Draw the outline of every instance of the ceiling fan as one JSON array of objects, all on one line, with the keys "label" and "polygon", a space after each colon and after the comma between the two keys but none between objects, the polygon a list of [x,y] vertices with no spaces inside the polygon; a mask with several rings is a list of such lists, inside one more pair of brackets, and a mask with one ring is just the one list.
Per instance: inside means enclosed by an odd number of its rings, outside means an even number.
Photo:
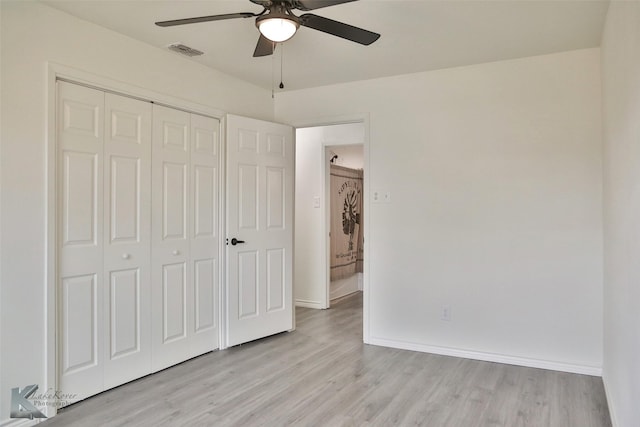
[{"label": "ceiling fan", "polygon": [[253,57],[259,57],[272,55],[275,49],[275,43],[283,42],[291,38],[301,25],[364,45],[370,45],[379,38],[380,34],[310,13],[306,13],[299,16],[294,15],[292,10],[308,11],[355,1],[358,0],[249,0],[263,7],[263,11],[259,13],[246,12],[206,16],[190,18],[156,22],[156,25],[163,27],[239,18],[249,18],[256,17],[256,26],[261,34],[254,52]]}]

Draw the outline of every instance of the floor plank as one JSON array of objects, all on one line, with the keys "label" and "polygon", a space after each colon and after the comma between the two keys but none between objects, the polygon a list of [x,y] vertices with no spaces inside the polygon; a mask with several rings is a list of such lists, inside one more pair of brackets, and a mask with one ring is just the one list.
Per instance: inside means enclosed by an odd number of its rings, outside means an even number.
[{"label": "floor plank", "polygon": [[44,426],[276,426],[292,425],[315,426],[406,426],[469,427],[478,426],[513,427],[607,427],[611,425],[601,378],[364,345],[362,341],[362,295],[356,294],[340,301],[329,310],[296,309],[297,330],[221,351],[216,351],[109,391],[62,410],[59,415],[45,422]]}]

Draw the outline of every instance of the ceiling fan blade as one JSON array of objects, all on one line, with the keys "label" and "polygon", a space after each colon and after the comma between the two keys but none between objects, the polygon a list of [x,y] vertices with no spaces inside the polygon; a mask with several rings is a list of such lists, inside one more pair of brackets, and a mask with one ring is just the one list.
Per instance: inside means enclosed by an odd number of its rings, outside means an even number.
[{"label": "ceiling fan blade", "polygon": [[300,16],[301,25],[320,31],[358,43],[365,45],[369,45],[376,41],[380,36],[380,34],[376,33],[340,22],[316,15],[312,14],[304,14]]},{"label": "ceiling fan blade", "polygon": [[292,2],[296,9],[304,11],[314,10],[317,9],[336,5],[351,2],[358,0],[293,0]]},{"label": "ceiling fan blade", "polygon": [[261,34],[259,39],[254,52],[253,57],[261,57],[271,55],[274,53],[275,47],[275,43],[268,39]]},{"label": "ceiling fan blade", "polygon": [[244,13],[240,13],[224,14],[198,17],[181,19],[165,21],[156,22],[155,24],[162,27],[167,27],[180,25],[197,23],[230,19],[255,17],[257,14],[246,12]]}]

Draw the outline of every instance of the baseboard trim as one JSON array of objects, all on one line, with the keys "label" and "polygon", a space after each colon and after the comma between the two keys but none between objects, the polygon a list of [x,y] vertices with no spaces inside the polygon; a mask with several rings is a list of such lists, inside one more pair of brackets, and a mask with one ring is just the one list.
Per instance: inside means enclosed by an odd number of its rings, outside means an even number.
[{"label": "baseboard trim", "polygon": [[332,304],[336,302],[341,299],[345,298],[361,291],[356,289],[357,290],[352,290],[343,294],[340,294],[336,296],[331,295],[331,302]]},{"label": "baseboard trim", "polygon": [[308,300],[296,299],[295,304],[296,307],[300,307],[316,309],[323,309],[325,308],[321,302]]},{"label": "baseboard trim", "polygon": [[330,286],[330,300],[334,300],[359,291],[359,284],[362,273],[358,273],[349,277],[342,279],[331,281]]},{"label": "baseboard trim", "polygon": [[470,359],[484,361],[527,367],[544,369],[564,372],[595,376],[602,376],[602,368],[600,367],[543,360],[527,358],[491,353],[481,352],[429,345],[370,337],[370,344],[401,349]]},{"label": "baseboard trim", "polygon": [[603,371],[602,379],[605,392],[605,395],[607,403],[611,421],[613,427],[617,427],[621,425],[617,421],[615,409],[612,405],[612,401],[610,398],[611,395],[609,391],[610,389],[608,385],[607,377]]}]

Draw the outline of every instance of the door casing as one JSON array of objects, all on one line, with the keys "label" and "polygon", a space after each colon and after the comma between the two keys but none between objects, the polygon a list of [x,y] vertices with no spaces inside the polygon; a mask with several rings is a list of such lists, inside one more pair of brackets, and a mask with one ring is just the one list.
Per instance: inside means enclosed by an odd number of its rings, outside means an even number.
[{"label": "door casing", "polygon": [[[301,128],[318,127],[356,123],[362,123],[364,127],[363,153],[364,159],[364,191],[363,196],[364,228],[366,235],[366,241],[364,245],[363,290],[363,343],[370,343],[369,293],[370,280],[369,267],[371,240],[370,216],[371,206],[369,195],[371,186],[370,147],[370,117],[368,113],[359,114],[334,116],[318,119],[310,119],[295,121],[290,124],[296,129]],[[330,230],[330,211],[329,204],[325,203],[324,211],[323,234],[326,238],[322,239],[324,259],[320,261],[326,267],[324,301],[324,308],[330,308],[330,287],[329,264],[330,250],[328,237]],[[335,145],[331,142],[323,143],[322,148],[323,154],[319,160],[322,164],[323,175],[321,193],[328,201],[328,189],[329,163],[324,154],[327,146]]]}]

